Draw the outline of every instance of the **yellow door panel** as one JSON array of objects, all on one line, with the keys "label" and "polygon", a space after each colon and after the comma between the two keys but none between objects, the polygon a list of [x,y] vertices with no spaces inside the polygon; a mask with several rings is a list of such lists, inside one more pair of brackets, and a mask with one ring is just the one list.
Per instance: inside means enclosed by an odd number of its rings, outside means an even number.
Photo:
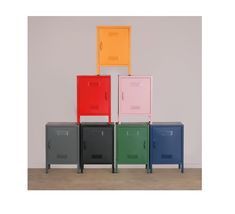
[{"label": "yellow door panel", "polygon": [[[98,27],[97,37],[97,53],[98,61],[97,65],[98,67],[103,66],[128,66],[130,69],[130,28],[128,27]],[[99,67],[98,69],[98,75],[99,73]]]}]

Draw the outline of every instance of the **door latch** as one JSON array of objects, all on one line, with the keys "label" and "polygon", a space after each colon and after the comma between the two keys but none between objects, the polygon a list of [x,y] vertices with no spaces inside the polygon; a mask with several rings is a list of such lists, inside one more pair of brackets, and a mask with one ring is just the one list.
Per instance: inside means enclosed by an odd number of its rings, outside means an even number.
[{"label": "door latch", "polygon": [[50,139],[47,144],[48,144],[48,149],[51,149],[51,146]]}]

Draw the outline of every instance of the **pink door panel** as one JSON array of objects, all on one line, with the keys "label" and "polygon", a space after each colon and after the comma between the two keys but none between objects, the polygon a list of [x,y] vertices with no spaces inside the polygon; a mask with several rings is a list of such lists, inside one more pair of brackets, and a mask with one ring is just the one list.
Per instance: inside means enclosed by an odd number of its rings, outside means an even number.
[{"label": "pink door panel", "polygon": [[151,112],[151,79],[148,77],[121,77],[120,86],[120,95],[119,93],[120,99],[120,112],[123,114],[150,114]]}]

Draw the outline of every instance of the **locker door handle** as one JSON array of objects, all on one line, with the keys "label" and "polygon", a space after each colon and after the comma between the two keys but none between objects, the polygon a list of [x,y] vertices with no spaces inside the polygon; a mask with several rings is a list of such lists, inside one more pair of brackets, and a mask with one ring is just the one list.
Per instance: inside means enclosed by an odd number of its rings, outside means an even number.
[{"label": "locker door handle", "polygon": [[153,141],[153,146],[154,150],[156,147],[156,143],[157,142]]},{"label": "locker door handle", "polygon": [[49,139],[48,144],[48,149],[51,149],[51,144]]},{"label": "locker door handle", "polygon": [[86,149],[86,141],[83,141],[83,147],[85,151]]},{"label": "locker door handle", "polygon": [[105,92],[105,100],[107,100],[107,92]]},{"label": "locker door handle", "polygon": [[146,148],[146,144],[145,140],[143,145],[144,149]]},{"label": "locker door handle", "polygon": [[100,52],[103,48],[103,44],[101,40],[100,45]]},{"label": "locker door handle", "polygon": [[122,100],[124,100],[124,92],[122,92],[121,97]]}]

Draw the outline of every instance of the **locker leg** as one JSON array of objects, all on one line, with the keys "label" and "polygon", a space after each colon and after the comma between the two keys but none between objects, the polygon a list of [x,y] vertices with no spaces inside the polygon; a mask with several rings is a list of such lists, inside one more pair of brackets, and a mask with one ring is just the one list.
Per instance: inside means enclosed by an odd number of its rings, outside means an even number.
[{"label": "locker leg", "polygon": [[182,162],[181,167],[181,173],[184,173],[184,164]]},{"label": "locker leg", "polygon": [[149,164],[146,164],[147,168],[147,173],[151,172],[150,171]]},{"label": "locker leg", "polygon": [[131,76],[131,66],[129,64],[128,69],[128,76]]},{"label": "locker leg", "polygon": [[46,169],[45,170],[47,174],[48,172],[48,171],[50,168],[50,164],[46,163]]},{"label": "locker leg", "polygon": [[115,173],[118,173],[118,164],[115,164]]},{"label": "locker leg", "polygon": [[100,74],[100,66],[98,64],[96,72],[99,77]]},{"label": "locker leg", "polygon": [[83,173],[84,165],[82,163],[81,168],[81,173]]},{"label": "locker leg", "polygon": [[78,163],[77,165],[77,173],[79,173],[80,169],[80,167]]},{"label": "locker leg", "polygon": [[152,164],[150,162],[149,167],[149,172],[152,173]]},{"label": "locker leg", "polygon": [[115,172],[114,162],[112,165],[112,173],[116,173]]},{"label": "locker leg", "polygon": [[111,124],[111,115],[109,115],[108,118],[108,124]]},{"label": "locker leg", "polygon": [[178,169],[182,168],[181,167],[179,163],[178,165]]}]

